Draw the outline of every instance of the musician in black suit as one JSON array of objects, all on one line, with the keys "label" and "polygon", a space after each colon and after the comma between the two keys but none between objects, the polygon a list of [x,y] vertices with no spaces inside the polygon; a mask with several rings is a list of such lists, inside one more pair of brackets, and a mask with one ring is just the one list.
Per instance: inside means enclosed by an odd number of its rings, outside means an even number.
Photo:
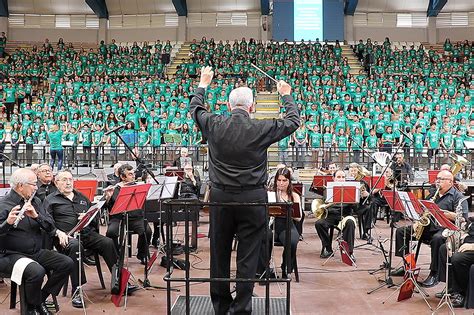
[{"label": "musician in black suit", "polygon": [[36,171],[36,174],[38,178],[38,188],[36,193],[36,197],[38,197],[42,201],[50,194],[57,191],[56,185],[55,187],[52,169],[49,164],[44,163],[44,164],[39,165]]},{"label": "musician in black suit", "polygon": [[[320,257],[324,259],[329,257],[333,254],[332,245],[332,240],[329,231],[331,227],[337,227],[342,220],[345,220],[342,226],[342,238],[347,242],[349,249],[348,253],[354,261],[353,251],[355,238],[355,219],[351,216],[354,212],[354,206],[349,204],[343,204],[342,207],[337,204],[327,207],[327,217],[319,219],[315,223],[315,228],[321,240],[322,246]],[[346,182],[346,177],[345,173],[343,170],[339,170],[334,173],[334,182]]]},{"label": "musician in black suit", "polygon": [[[221,203],[267,202],[267,193],[265,187],[267,176],[267,150],[270,145],[292,134],[299,127],[299,117],[298,110],[291,96],[291,87],[281,80],[277,86],[286,110],[286,117],[282,119],[264,120],[256,120],[249,118],[254,102],[252,90],[245,87],[234,89],[229,96],[231,115],[227,117],[207,112],[205,104],[206,87],[212,82],[213,73],[210,67],[203,67],[201,71],[200,83],[190,103],[190,111],[203,136],[208,139],[209,151],[209,175],[211,183],[210,201]],[[237,278],[253,278],[256,272],[261,244],[261,239],[265,226],[265,209],[261,206],[210,206],[210,242],[211,278],[230,278],[230,259],[234,234],[239,241],[237,251]],[[210,287],[212,303],[216,314],[250,314],[252,310],[251,300],[254,284],[238,282],[236,286],[236,295],[233,299],[230,290],[230,282],[211,282]]]},{"label": "musician in black suit", "polygon": [[[87,211],[91,205],[90,201],[81,193],[73,189],[73,175],[68,171],[59,171],[55,180],[58,191],[48,196],[43,203],[46,211],[53,217],[55,226],[54,237],[54,244],[58,251],[72,258],[75,263],[75,266],[71,275],[72,291],[74,294],[79,284],[79,263],[78,258],[79,244],[78,239],[71,238],[66,234],[72,230]],[[84,249],[90,249],[100,254],[104,259],[109,269],[112,270],[112,266],[117,262],[117,252],[112,239],[98,233],[96,229],[98,222],[97,215],[95,219],[91,224],[81,231],[81,247]],[[71,298],[73,307],[80,308],[84,307],[80,296],[77,294]],[[86,277],[83,266],[81,263],[81,268],[82,272],[81,279],[82,284],[86,283]]]},{"label": "musician in black suit", "polygon": [[[30,258],[38,263],[29,263],[23,273],[22,280],[26,293],[26,301],[28,305],[28,314],[50,314],[44,302],[49,295],[58,295],[62,287],[72,271],[74,264],[71,258],[52,250],[43,249],[43,238],[41,232],[52,233],[54,229],[54,223],[51,217],[44,209],[39,198],[32,197],[37,187],[37,177],[30,169],[18,169],[11,175],[10,180],[12,190],[4,197],[0,199],[0,273],[11,274],[15,263],[22,257]],[[14,224],[20,210],[25,207],[24,217],[15,228]],[[46,273],[50,273],[46,284],[42,285]],[[25,204],[25,199],[30,201]]]},{"label": "musician in black suit", "polygon": [[200,193],[201,185],[201,180],[199,175],[193,168],[192,164],[188,163],[184,165],[184,177],[180,184],[180,198],[198,199]]},{"label": "musician in black suit", "polygon": [[[149,254],[148,245],[150,242],[152,233],[151,229],[144,219],[144,217],[142,209],[138,209],[133,211],[128,212],[128,228],[129,232],[138,234],[139,235],[137,247],[138,247],[137,259],[143,264],[145,264],[145,258]],[[106,207],[110,210],[112,209],[122,187],[136,184],[135,183],[135,173],[132,166],[128,164],[125,164],[120,167],[118,172],[121,182],[111,189],[106,189],[105,195],[107,200]],[[123,214],[110,215],[108,228],[106,234],[106,236],[112,239],[118,251],[119,251],[119,240],[118,242],[120,228],[123,218]]]},{"label": "musician in black suit", "polygon": [[[437,196],[429,196],[428,199],[435,197],[434,201],[440,209],[444,210],[444,214],[449,220],[454,221],[455,217],[455,210],[464,195],[453,186],[454,180],[453,174],[449,171],[443,170],[438,173],[435,185],[439,188],[439,192]],[[430,216],[430,224],[424,228],[420,238],[422,242],[430,244],[431,250],[431,255],[430,274],[421,284],[425,287],[430,287],[434,286],[438,283],[439,253],[440,247],[445,243],[446,238],[442,236],[443,227],[434,222],[433,216]],[[410,248],[410,241],[412,238],[412,228],[414,232],[419,223],[417,222],[413,225],[397,228],[395,238],[396,243],[395,252],[396,256],[402,257],[408,253]],[[467,202],[464,200],[460,205],[463,215],[467,221],[468,209]],[[392,276],[401,276],[405,273],[402,267],[392,272]]]}]

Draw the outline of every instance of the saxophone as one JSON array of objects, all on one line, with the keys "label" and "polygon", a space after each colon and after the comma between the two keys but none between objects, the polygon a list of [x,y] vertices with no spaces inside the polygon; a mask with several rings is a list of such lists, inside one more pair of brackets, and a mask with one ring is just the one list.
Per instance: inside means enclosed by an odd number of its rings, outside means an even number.
[{"label": "saxophone", "polygon": [[[414,236],[416,240],[420,240],[421,237],[426,226],[427,227],[431,222],[430,217],[431,215],[429,211],[425,209],[418,222],[415,222],[414,226],[413,224]],[[430,198],[430,201],[434,202],[438,196],[439,195],[440,187],[438,186],[436,191],[432,198]]]}]

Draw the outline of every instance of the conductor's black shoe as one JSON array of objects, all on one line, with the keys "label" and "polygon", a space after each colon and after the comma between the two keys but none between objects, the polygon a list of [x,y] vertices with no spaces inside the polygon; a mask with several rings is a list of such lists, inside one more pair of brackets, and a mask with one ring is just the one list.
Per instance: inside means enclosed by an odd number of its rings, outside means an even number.
[{"label": "conductor's black shoe", "polygon": [[77,294],[72,298],[71,302],[73,307],[78,308],[84,308],[84,305],[79,294]]},{"label": "conductor's black shoe", "polygon": [[324,248],[320,255],[320,258],[325,259],[325,258],[329,258],[333,253],[333,251],[331,250],[327,250],[329,249]]},{"label": "conductor's black shoe", "polygon": [[45,303],[44,302],[42,303],[38,306],[37,305],[37,310],[39,314],[44,315],[52,315],[52,314],[48,309]]},{"label": "conductor's black shoe", "polygon": [[86,265],[91,266],[95,266],[96,264],[95,257],[93,256],[85,256],[83,259],[83,261]]},{"label": "conductor's black shoe", "polygon": [[429,288],[434,286],[438,284],[439,282],[436,274],[431,274],[430,272],[430,274],[421,284],[422,287]]},{"label": "conductor's black shoe", "polygon": [[404,276],[405,272],[403,265],[402,267],[400,267],[391,271],[390,275],[392,276],[399,277]]},{"label": "conductor's black shoe", "polygon": [[455,294],[452,298],[452,306],[455,308],[460,308],[464,307],[465,301],[465,300],[464,296],[458,293],[459,294]]},{"label": "conductor's black shoe", "polygon": [[364,233],[361,238],[363,240],[368,240],[369,236],[367,233]]}]

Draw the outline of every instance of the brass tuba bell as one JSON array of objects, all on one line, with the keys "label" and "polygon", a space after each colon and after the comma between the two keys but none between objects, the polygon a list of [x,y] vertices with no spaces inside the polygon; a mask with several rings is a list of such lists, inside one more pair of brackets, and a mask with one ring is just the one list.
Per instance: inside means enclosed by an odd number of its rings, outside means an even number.
[{"label": "brass tuba bell", "polygon": [[315,199],[312,201],[311,208],[311,209],[314,215],[317,219],[317,220],[326,218],[327,216],[327,208],[332,205],[330,203],[326,203],[322,200],[324,199]]},{"label": "brass tuba bell", "polygon": [[454,162],[454,163],[450,170],[453,175],[454,176],[459,173],[462,169],[464,167],[471,164],[470,163],[465,157],[453,153],[449,155],[451,156],[450,157]]}]

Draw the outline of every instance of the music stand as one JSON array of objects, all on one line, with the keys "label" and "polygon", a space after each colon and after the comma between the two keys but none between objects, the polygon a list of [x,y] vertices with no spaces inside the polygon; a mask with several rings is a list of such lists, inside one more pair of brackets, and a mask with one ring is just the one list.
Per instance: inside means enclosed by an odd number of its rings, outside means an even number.
[{"label": "music stand", "polygon": [[97,191],[97,188],[98,184],[97,180],[74,180],[73,187],[76,190],[80,192],[85,196],[92,202]]},{"label": "music stand", "polygon": [[[416,267],[416,260],[414,257],[413,253],[408,253],[403,259],[405,269],[404,282],[382,302],[383,304],[398,291],[398,296],[397,301],[399,302],[411,298],[415,289],[419,292],[425,302],[431,311],[433,310],[427,300],[428,294],[417,282],[420,269]],[[383,195],[387,198],[387,203],[392,207],[392,210],[405,213],[408,218],[413,221],[419,220],[423,212],[419,201],[412,192],[395,192],[395,194],[391,191],[383,191]],[[413,234],[412,230],[409,237]]]},{"label": "music stand", "polygon": [[[327,193],[326,198],[326,202],[338,203],[341,211],[340,216],[341,220],[339,224],[342,228],[337,227],[340,232],[336,239],[341,255],[341,261],[347,265],[357,267],[356,263],[349,252],[349,248],[347,243],[345,240],[341,240],[342,238],[342,232],[343,228],[341,224],[343,220],[343,204],[355,204],[359,203],[360,199],[360,191],[361,183],[356,181],[349,181],[347,182],[328,182],[326,191]],[[326,260],[323,264],[323,266],[332,258],[334,257],[334,251]]]},{"label": "music stand", "polygon": [[77,239],[79,243],[78,258],[78,269],[79,284],[72,296],[73,297],[79,294],[83,307],[84,313],[86,314],[84,297],[88,298],[87,297],[83,289],[82,278],[82,272],[81,268],[82,264],[81,236],[81,231],[89,225],[100,211],[101,207],[105,204],[105,201],[102,201],[90,207],[88,210],[78,222],[74,228],[66,234],[70,237],[73,235]]},{"label": "music stand", "polygon": [[[158,235],[161,236],[157,251],[154,252],[145,266],[144,277],[144,281],[138,280],[144,288],[166,289],[166,287],[155,286],[150,284],[148,277],[149,274],[157,257],[158,253],[165,255],[164,246],[164,237],[162,231],[160,232],[162,225],[162,221],[161,200],[174,198],[177,190],[178,177],[172,177],[158,176],[158,184],[151,185],[146,197],[144,211],[145,218],[147,218],[147,213],[151,212],[148,208],[153,208],[153,204],[158,205],[158,231]],[[152,220],[154,224],[155,229],[155,220]]]},{"label": "music stand", "polygon": [[426,171],[428,172],[428,182],[431,184],[435,184],[437,176],[440,171],[441,170],[430,170]]},{"label": "music stand", "polygon": [[[128,238],[128,212],[134,211],[142,208],[151,185],[152,184],[138,184],[140,185],[123,186],[120,190],[113,207],[110,212],[111,215],[122,214],[125,216],[124,230],[121,249],[122,255],[129,244],[127,244]],[[127,287],[128,280],[131,274],[128,270],[128,257],[127,260],[127,268],[122,267],[120,274],[120,287],[118,295],[112,295],[111,298],[112,302],[118,307],[120,304],[122,297],[125,291],[125,302],[124,307],[126,310],[127,301],[128,285]]]},{"label": "music stand", "polygon": [[165,169],[165,176],[168,177],[177,177],[179,181],[185,180],[184,179],[184,171],[181,169],[176,168],[178,167],[169,167]]}]

